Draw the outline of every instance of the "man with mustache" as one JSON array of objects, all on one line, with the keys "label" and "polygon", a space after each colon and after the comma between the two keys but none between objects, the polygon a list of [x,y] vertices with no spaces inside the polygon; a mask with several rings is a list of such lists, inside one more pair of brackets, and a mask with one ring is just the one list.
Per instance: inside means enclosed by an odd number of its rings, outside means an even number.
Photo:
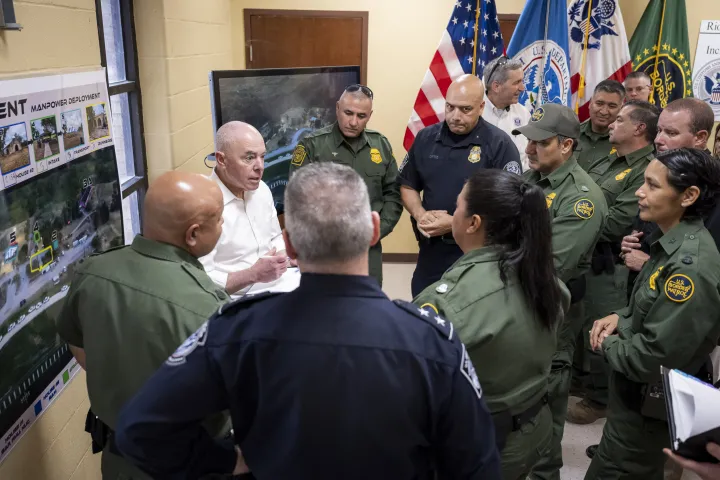
[{"label": "man with mustache", "polygon": [[419,131],[412,146],[401,165],[398,179],[403,204],[412,217],[411,221],[419,244],[418,261],[413,276],[411,290],[414,297],[440,278],[443,274],[462,254],[452,235],[452,219],[457,197],[467,179],[480,168],[500,168],[519,175],[522,171],[519,152],[509,135],[481,118],[485,105],[485,89],[481,80],[473,75],[466,74],[459,77],[448,88],[445,106],[445,121],[427,127]]},{"label": "man with mustache", "polygon": [[587,171],[589,167],[600,159],[610,154],[613,149],[609,139],[609,125],[614,122],[623,104],[626,92],[622,84],[614,80],[605,80],[597,84],[588,110],[590,118],[581,125],[580,136],[578,140],[579,146],[577,153],[577,161],[580,166]]}]

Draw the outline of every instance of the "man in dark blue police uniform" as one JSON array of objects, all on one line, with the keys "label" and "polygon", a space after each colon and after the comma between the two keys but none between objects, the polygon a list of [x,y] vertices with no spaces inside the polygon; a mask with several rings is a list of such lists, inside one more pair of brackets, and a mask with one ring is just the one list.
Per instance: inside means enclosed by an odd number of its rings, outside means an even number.
[{"label": "man in dark blue police uniform", "polygon": [[474,75],[463,75],[450,85],[446,96],[445,121],[425,128],[419,132],[401,166],[398,181],[401,186],[401,197],[404,205],[412,217],[413,229],[419,244],[418,262],[412,280],[412,294],[414,298],[425,288],[439,279],[442,275],[463,253],[452,237],[452,219],[457,197],[467,179],[476,171],[483,168],[499,168],[518,174],[522,173],[519,153],[511,138],[503,131],[483,120],[482,115],[485,103],[483,83]]},{"label": "man in dark blue police uniform", "polygon": [[[241,473],[249,469],[257,479],[375,479],[471,479],[501,479],[501,475],[492,419],[485,405],[474,368],[450,321],[404,302],[391,303],[368,274],[368,247],[379,239],[380,221],[377,212],[371,212],[367,186],[352,168],[329,162],[307,165],[294,174],[285,191],[286,244],[288,256],[297,260],[303,276],[299,288],[290,293],[241,300],[222,308],[207,324],[187,340],[124,408],[117,426],[117,444],[122,453],[155,478],[195,478],[208,473]],[[199,424],[210,412],[230,410],[238,449],[216,443]]]}]

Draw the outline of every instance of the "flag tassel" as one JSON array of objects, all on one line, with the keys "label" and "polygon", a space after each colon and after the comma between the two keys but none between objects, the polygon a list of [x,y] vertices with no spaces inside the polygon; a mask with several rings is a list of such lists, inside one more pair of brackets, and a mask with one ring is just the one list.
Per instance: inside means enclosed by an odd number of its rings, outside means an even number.
[{"label": "flag tassel", "polygon": [[479,23],[478,25],[481,7],[480,2],[482,0],[477,0],[476,6],[476,10],[474,30],[473,58],[472,70],[472,74],[476,76],[477,59],[478,39]]}]

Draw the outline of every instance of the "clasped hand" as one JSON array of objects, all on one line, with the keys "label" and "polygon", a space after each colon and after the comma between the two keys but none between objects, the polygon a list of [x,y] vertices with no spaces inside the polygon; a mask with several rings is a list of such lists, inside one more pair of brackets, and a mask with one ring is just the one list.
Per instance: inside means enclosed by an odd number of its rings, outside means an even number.
[{"label": "clasped hand", "polygon": [[595,351],[600,349],[605,338],[611,335],[616,331],[619,319],[618,314],[613,314],[595,321],[590,332],[590,338],[591,348]]},{"label": "clasped hand", "polygon": [[442,210],[433,210],[427,211],[417,220],[417,226],[420,232],[427,237],[434,237],[443,235],[452,231],[452,216],[447,213],[449,212]]}]

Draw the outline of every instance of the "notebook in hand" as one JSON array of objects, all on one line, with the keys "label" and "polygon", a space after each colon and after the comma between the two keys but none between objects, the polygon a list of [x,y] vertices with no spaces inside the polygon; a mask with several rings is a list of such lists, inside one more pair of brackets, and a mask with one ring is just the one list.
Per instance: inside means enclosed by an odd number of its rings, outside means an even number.
[{"label": "notebook in hand", "polygon": [[718,463],[718,460],[709,454],[706,449],[707,443],[712,442],[720,444],[720,390],[678,370],[673,370],[661,367],[672,450],[679,455],[691,459],[702,462]]}]

